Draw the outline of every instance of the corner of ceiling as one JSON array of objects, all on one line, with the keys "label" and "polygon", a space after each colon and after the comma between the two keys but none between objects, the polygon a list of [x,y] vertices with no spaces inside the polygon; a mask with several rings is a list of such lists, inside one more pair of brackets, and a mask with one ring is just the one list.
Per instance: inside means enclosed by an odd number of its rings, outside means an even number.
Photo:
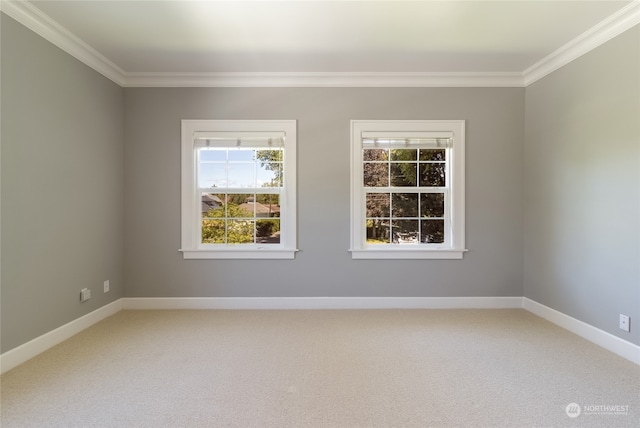
[{"label": "corner of ceiling", "polygon": [[28,1],[8,0],[2,0],[0,4],[0,10],[23,25],[50,42],[119,85],[123,87],[126,82],[126,72],[68,30],[49,17]]},{"label": "corner of ceiling", "polygon": [[621,9],[598,24],[572,40],[527,69],[523,73],[525,87],[533,83],[556,70],[594,49],[640,23],[640,1],[634,0],[628,5]]}]

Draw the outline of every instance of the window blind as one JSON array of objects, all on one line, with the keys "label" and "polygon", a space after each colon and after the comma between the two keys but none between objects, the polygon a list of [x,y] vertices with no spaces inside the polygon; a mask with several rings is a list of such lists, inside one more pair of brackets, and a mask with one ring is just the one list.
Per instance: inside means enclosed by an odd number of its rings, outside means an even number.
[{"label": "window blind", "polygon": [[452,147],[453,143],[453,133],[449,132],[361,132],[362,142],[364,148],[408,148],[412,147],[417,148],[443,148]]},{"label": "window blind", "polygon": [[284,132],[194,132],[194,147],[197,148],[211,147],[216,148],[231,148],[235,147],[248,148],[280,148],[284,147],[284,140],[286,136]]}]

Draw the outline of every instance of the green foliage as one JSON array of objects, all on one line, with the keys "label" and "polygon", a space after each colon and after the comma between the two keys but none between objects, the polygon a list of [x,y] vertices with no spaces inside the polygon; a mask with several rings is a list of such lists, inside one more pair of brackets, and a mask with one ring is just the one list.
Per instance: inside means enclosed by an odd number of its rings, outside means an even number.
[{"label": "green foliage", "polygon": [[[255,219],[253,211],[247,210],[235,203],[228,203],[204,213],[202,221],[202,242],[216,244],[235,244],[254,243],[257,238],[263,239],[268,238],[280,231],[280,219],[263,218]],[[258,195],[265,196],[277,197],[277,195]],[[242,195],[245,199],[247,195]]]},{"label": "green foliage", "polygon": [[213,220],[203,219],[202,224],[202,243],[224,244],[226,240],[225,239],[225,220]]},{"label": "green foliage", "polygon": [[[365,149],[363,155],[365,161],[364,168],[364,185],[372,187],[386,187],[389,185],[388,180],[388,165],[389,153],[388,149]],[[366,217],[389,217],[390,201],[388,193],[368,193],[366,199]],[[378,219],[367,219],[367,242],[372,243],[382,243],[379,239],[384,233],[382,226],[382,221]]]},{"label": "green foliage", "polygon": [[[203,217],[210,218],[225,218],[223,217],[240,218],[253,217],[253,212],[247,210],[240,207],[238,203],[229,203],[210,210]],[[246,195],[234,195],[237,196],[243,196],[243,199],[246,199]]]},{"label": "green foliage", "polygon": [[279,195],[277,194],[257,194],[256,197],[256,201],[259,203],[268,207],[274,207],[274,208],[279,206]]},{"label": "green foliage", "polygon": [[279,149],[270,149],[268,150],[256,150],[256,158],[261,161],[262,164],[269,162],[283,162],[283,151]]},{"label": "green foliage", "polygon": [[392,186],[416,186],[417,180],[417,164],[413,161],[416,161],[417,149],[391,149],[391,161],[412,161],[407,163],[391,163],[391,174]]},{"label": "green foliage", "polygon": [[256,235],[259,237],[268,237],[279,231],[280,231],[280,220],[258,220],[256,226]]},{"label": "green foliage", "polygon": [[227,196],[226,197],[227,204],[230,209],[233,209],[234,205],[235,207],[246,202],[249,195],[245,194],[226,194],[228,195],[221,195],[221,200],[225,201],[225,196]]},{"label": "green foliage", "polygon": [[260,165],[267,170],[274,172],[274,177],[270,183],[265,183],[262,187],[277,187],[282,185],[283,181],[283,150],[279,149],[271,149],[267,150],[256,150],[256,159],[260,161]]},{"label": "green foliage", "polygon": [[[409,187],[416,188],[417,186],[440,187],[445,185],[445,169],[446,149],[415,149],[411,148],[383,149],[363,149],[363,183],[365,187]],[[442,217],[444,213],[444,197],[442,193],[433,194],[425,193],[420,195],[412,192],[402,192],[399,188],[387,193],[366,193],[367,243],[385,243],[390,233],[389,224],[392,223],[393,239],[398,234],[409,236],[418,233],[417,217]],[[426,221],[421,223],[422,227],[421,242],[443,242],[444,228],[444,221]]]},{"label": "green foliage", "polygon": [[254,237],[255,221],[252,219],[253,213],[246,210],[234,203],[228,203],[217,208],[209,210],[203,217],[202,226],[202,242],[219,244],[230,243],[254,243]]},{"label": "green foliage", "polygon": [[246,220],[228,220],[227,223],[227,242],[231,244],[242,243],[254,243],[254,221]]}]

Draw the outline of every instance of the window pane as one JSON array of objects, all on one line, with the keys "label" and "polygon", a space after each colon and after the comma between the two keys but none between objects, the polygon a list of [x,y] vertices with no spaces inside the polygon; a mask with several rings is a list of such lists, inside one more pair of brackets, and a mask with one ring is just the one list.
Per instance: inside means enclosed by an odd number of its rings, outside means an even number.
[{"label": "window pane", "polygon": [[420,164],[420,186],[445,187],[445,163],[426,163],[424,164]]},{"label": "window pane", "polygon": [[420,239],[422,243],[444,243],[444,220],[422,220],[421,223],[421,239]]},{"label": "window pane", "polygon": [[259,243],[280,244],[280,220],[276,219],[270,219],[268,220],[256,220],[256,242]]},{"label": "window pane", "polygon": [[417,149],[391,149],[391,160],[400,161],[415,161],[417,158]]},{"label": "window pane", "polygon": [[420,149],[420,153],[419,158],[422,161],[444,161],[446,154],[446,149]]},{"label": "window pane", "polygon": [[259,163],[257,173],[257,187],[282,187],[283,177],[282,163],[266,162],[264,163]]},{"label": "window pane", "polygon": [[403,217],[418,217],[418,194],[414,193],[392,193],[392,217],[396,218]]},{"label": "window pane", "polygon": [[202,188],[217,187],[225,187],[227,182],[226,169],[226,164],[222,163],[200,163],[198,170],[198,187]]},{"label": "window pane", "polygon": [[199,149],[199,154],[201,162],[216,161],[226,162],[227,149],[202,148],[203,149]]},{"label": "window pane", "polygon": [[221,194],[219,195],[206,193],[202,193],[201,198],[201,211],[203,217],[220,218],[225,216],[225,208],[223,202],[225,199],[225,195]]},{"label": "window pane", "polygon": [[229,220],[227,223],[227,241],[229,244],[252,243],[254,242],[254,236],[255,222],[250,220]]},{"label": "window pane", "polygon": [[388,156],[388,149],[363,149],[363,161],[387,161],[389,157]]},{"label": "window pane", "polygon": [[[269,218],[276,217],[280,217],[280,205],[279,201],[280,196],[277,194],[257,194],[256,197],[255,211],[256,217]],[[252,211],[254,206],[251,206]]]},{"label": "window pane", "polygon": [[238,149],[234,148],[228,150],[228,161],[249,161],[253,162],[255,159],[255,149]]},{"label": "window pane", "polygon": [[369,187],[386,187],[389,185],[388,180],[388,171],[389,166],[388,163],[364,163],[364,186]]},{"label": "window pane", "polygon": [[393,243],[398,244],[405,244],[418,243],[419,232],[418,231],[418,220],[398,220],[392,222]]},{"label": "window pane", "polygon": [[254,218],[254,200],[255,196],[246,194],[230,194],[226,197],[228,202],[226,207],[227,211],[226,216],[232,218]]},{"label": "window pane", "polygon": [[239,164],[228,164],[228,182],[227,187],[236,188],[240,188],[255,187],[255,179],[254,175],[255,165],[254,163],[241,163]]},{"label": "window pane", "polygon": [[390,163],[391,181],[391,186],[404,187],[415,187],[417,182],[416,171],[418,166],[414,163]]},{"label": "window pane", "polygon": [[267,149],[263,150],[256,150],[256,158],[260,163],[271,162],[279,162],[283,161],[283,149]]},{"label": "window pane", "polygon": [[382,220],[369,219],[367,222],[366,232],[368,237],[366,238],[367,244],[390,244],[390,231],[389,224],[388,220]]},{"label": "window pane", "polygon": [[366,193],[366,217],[389,217],[390,213],[390,194],[386,193]]},{"label": "window pane", "polygon": [[206,243],[225,244],[225,220],[218,220],[202,219],[202,243]]},{"label": "window pane", "polygon": [[420,195],[420,217],[444,217],[444,193],[424,193]]}]

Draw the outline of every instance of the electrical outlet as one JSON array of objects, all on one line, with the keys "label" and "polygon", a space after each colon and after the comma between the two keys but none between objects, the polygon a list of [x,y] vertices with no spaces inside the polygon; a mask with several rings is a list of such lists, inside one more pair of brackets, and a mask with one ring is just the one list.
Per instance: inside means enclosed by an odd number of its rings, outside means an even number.
[{"label": "electrical outlet", "polygon": [[91,290],[87,288],[85,288],[81,290],[80,295],[80,301],[83,302],[84,302],[90,299],[91,297]]},{"label": "electrical outlet", "polygon": [[110,291],[110,282],[109,280],[105,280],[103,285],[104,289],[104,293],[106,293]]},{"label": "electrical outlet", "polygon": [[619,328],[624,331],[629,332],[630,332],[630,320],[629,316],[628,316],[621,314],[619,316]]}]

